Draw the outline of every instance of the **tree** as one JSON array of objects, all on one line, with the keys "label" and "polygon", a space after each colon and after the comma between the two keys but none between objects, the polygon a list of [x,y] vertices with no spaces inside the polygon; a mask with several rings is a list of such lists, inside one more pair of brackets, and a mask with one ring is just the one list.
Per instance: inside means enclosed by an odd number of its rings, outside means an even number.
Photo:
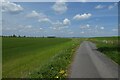
[{"label": "tree", "polygon": [[22,37],[20,35],[17,37]]},{"label": "tree", "polygon": [[14,35],[13,33],[13,37],[16,37],[15,33]]}]

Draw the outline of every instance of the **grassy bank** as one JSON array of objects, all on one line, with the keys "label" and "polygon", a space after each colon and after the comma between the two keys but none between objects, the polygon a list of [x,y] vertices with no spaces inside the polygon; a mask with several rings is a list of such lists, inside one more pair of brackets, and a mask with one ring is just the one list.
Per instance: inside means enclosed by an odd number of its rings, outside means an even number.
[{"label": "grassy bank", "polygon": [[80,39],[74,39],[67,45],[69,46],[65,48],[59,52],[57,52],[59,53],[55,55],[49,62],[42,66],[43,68],[38,69],[40,70],[36,70],[32,75],[31,73],[32,76],[30,77],[39,78],[62,78],[62,79],[67,77],[68,75],[68,69],[70,62],[71,64],[71,60],[73,56],[73,55],[77,48],[76,48],[79,44],[81,42]]},{"label": "grassy bank", "polygon": [[80,43],[79,39],[75,39],[61,38],[3,38],[3,74],[3,78],[38,78],[38,77],[43,78],[51,78],[66,77],[67,75],[67,70],[68,66],[70,63],[71,58],[75,50],[76,46]]},{"label": "grassy bank", "polygon": [[89,40],[95,43],[96,43],[97,46],[99,51],[100,51],[106,55],[114,61],[120,65],[120,46],[118,44],[118,37],[102,37],[98,38],[90,38]]}]

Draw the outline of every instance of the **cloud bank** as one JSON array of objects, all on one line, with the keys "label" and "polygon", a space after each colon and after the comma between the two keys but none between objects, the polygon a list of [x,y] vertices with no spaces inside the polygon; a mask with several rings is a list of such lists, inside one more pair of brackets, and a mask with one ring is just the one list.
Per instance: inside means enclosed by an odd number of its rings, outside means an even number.
[{"label": "cloud bank", "polygon": [[77,20],[81,20],[88,19],[93,15],[89,13],[85,13],[83,14],[78,14],[73,17],[73,19]]}]

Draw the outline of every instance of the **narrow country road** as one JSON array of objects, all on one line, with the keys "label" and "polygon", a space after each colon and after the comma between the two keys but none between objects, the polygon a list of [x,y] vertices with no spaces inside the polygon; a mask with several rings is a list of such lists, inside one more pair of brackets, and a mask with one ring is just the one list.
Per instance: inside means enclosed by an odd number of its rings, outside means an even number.
[{"label": "narrow country road", "polygon": [[72,64],[71,66],[70,73],[69,77],[72,78],[118,78],[118,65],[112,61],[112,60],[108,58],[103,54],[97,51],[96,45],[91,42],[87,41],[85,41],[82,43],[81,44],[78,50],[77,51]]}]

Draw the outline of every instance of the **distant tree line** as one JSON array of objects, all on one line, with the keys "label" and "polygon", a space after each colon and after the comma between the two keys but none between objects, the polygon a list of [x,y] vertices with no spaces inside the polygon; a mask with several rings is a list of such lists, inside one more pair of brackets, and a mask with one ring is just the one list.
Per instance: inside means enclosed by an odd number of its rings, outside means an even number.
[{"label": "distant tree line", "polygon": [[18,36],[14,34],[9,36],[4,36],[4,35],[1,37],[25,37],[27,36],[22,36],[18,35]]},{"label": "distant tree line", "polygon": [[[22,37],[27,37],[29,36],[25,36],[17,35],[14,34],[10,36],[4,36],[4,35],[1,37],[19,37],[17,38]],[[45,37],[43,36],[39,38],[56,38],[56,36],[49,36]],[[34,37],[32,38],[36,38],[38,37]]]}]

